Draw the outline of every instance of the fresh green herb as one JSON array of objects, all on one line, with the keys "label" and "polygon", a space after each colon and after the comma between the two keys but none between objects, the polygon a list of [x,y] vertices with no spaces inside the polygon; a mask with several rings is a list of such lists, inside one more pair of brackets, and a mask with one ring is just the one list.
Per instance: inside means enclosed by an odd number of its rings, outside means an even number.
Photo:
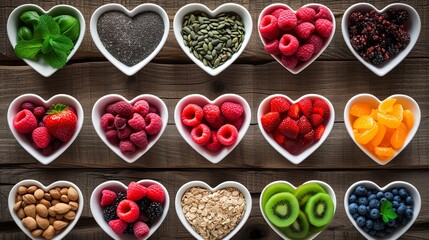
[{"label": "fresh green herb", "polygon": [[33,33],[31,29],[29,27],[25,26],[21,26],[18,30],[17,36],[18,38],[18,42],[24,40],[29,40],[33,39]]},{"label": "fresh green herb", "polygon": [[397,214],[392,210],[392,206],[393,206],[391,202],[387,200],[383,202],[381,206],[381,211],[380,213],[382,216],[383,221],[387,223],[391,218],[392,220],[397,218]]},{"label": "fresh green herb", "polygon": [[33,39],[31,40],[23,40],[19,42],[18,43],[15,48],[15,53],[18,57],[23,58],[29,59],[33,59],[37,56],[41,49],[43,45],[43,40],[41,39]]},{"label": "fresh green herb", "polygon": [[40,18],[39,14],[35,11],[27,11],[20,15],[20,20],[28,26],[32,27],[36,27],[38,24]]},{"label": "fresh green herb", "polygon": [[76,41],[79,35],[80,29],[80,25],[78,19],[72,16],[68,15],[62,15],[54,17],[55,22],[59,25],[60,31],[61,34],[66,36],[70,38],[73,42]]}]

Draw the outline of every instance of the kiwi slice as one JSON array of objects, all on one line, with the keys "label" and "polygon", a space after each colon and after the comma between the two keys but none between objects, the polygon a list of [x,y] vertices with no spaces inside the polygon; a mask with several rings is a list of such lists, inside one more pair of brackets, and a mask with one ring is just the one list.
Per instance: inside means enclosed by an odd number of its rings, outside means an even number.
[{"label": "kiwi slice", "polygon": [[299,205],[298,201],[294,195],[290,193],[286,192],[281,192],[283,193],[278,193],[274,195],[269,199],[264,208],[264,212],[271,223],[280,228],[289,226],[296,220],[299,214]]},{"label": "kiwi slice", "polygon": [[265,207],[266,204],[270,198],[274,195],[278,193],[284,192],[288,192],[294,194],[295,190],[294,188],[289,185],[288,184],[279,182],[271,185],[264,190],[262,197],[262,202],[261,200],[262,207]]},{"label": "kiwi slice", "polygon": [[312,233],[318,233],[324,230],[328,225],[324,225],[319,227],[313,226],[315,225],[310,224],[310,228],[309,232]]},{"label": "kiwi slice", "polygon": [[305,212],[307,215],[309,222],[316,227],[320,227],[329,224],[333,217],[334,213],[334,205],[331,198],[329,194],[323,193],[319,193],[309,198],[307,203],[305,207]]},{"label": "kiwi slice", "polygon": [[296,190],[295,195],[298,200],[299,204],[301,207],[305,205],[310,197],[311,197],[318,193],[326,193],[326,192],[323,187],[316,183],[308,183],[298,187]]},{"label": "kiwi slice", "polygon": [[297,219],[291,225],[284,229],[284,232],[286,236],[292,239],[301,239],[305,238],[308,235],[310,227],[305,213],[304,212],[300,211]]}]

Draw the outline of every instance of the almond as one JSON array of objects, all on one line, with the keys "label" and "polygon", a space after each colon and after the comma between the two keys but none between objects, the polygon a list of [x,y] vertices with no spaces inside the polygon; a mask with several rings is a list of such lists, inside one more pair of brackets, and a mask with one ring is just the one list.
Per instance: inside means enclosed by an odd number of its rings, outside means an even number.
[{"label": "almond", "polygon": [[68,220],[72,220],[75,219],[76,215],[77,214],[73,211],[71,211],[67,212],[65,215],[64,213],[64,218]]},{"label": "almond", "polygon": [[21,207],[24,208],[28,205],[30,204],[24,201],[20,201],[23,203],[21,203]]},{"label": "almond", "polygon": [[57,220],[53,222],[53,226],[55,229],[56,230],[60,230],[67,226],[68,224],[68,222]]},{"label": "almond", "polygon": [[64,214],[58,214],[54,217],[58,220],[62,220],[64,218]]},{"label": "almond", "polygon": [[30,204],[32,205],[29,205],[24,208],[24,212],[27,217],[30,217],[35,218],[36,216],[36,208],[34,204]]},{"label": "almond", "polygon": [[64,203],[59,203],[55,205],[54,204],[54,209],[57,214],[64,214],[71,210],[69,209],[71,208],[68,204]]},{"label": "almond", "polygon": [[21,195],[17,195],[15,199],[15,202],[22,201],[23,199]]},{"label": "almond", "polygon": [[46,201],[51,201],[52,199],[51,195],[49,194],[51,193],[45,193],[44,195],[44,199],[48,200]]},{"label": "almond", "polygon": [[49,220],[48,218],[50,225],[53,225],[55,221],[57,221],[55,217],[49,217]]},{"label": "almond", "polygon": [[50,196],[55,199],[60,199],[60,197],[61,195],[59,191],[55,189],[51,189],[49,192]]},{"label": "almond", "polygon": [[37,186],[33,185],[34,186],[30,186],[27,190],[27,193],[33,194],[38,188]]},{"label": "almond", "polygon": [[23,208],[20,208],[17,212],[17,214],[18,218],[22,219],[26,217],[24,212]]},{"label": "almond", "polygon": [[48,212],[49,216],[54,217],[56,216],[56,213],[55,208],[56,207],[52,206],[48,208]]},{"label": "almond", "polygon": [[15,203],[13,209],[15,212],[19,210],[21,207],[22,201],[19,201]]},{"label": "almond", "polygon": [[51,202],[51,205],[54,206],[60,202],[59,200],[55,199],[54,198]]},{"label": "almond", "polygon": [[36,213],[42,217],[46,218],[48,215],[48,210],[46,206],[42,204],[38,204],[36,207]]},{"label": "almond", "polygon": [[76,211],[78,209],[79,205],[77,202],[75,202],[71,201],[70,203],[69,201],[69,205],[71,208],[71,210]]},{"label": "almond", "polygon": [[77,201],[79,197],[78,192],[72,187],[71,186],[68,190],[68,194],[67,194],[70,201]]},{"label": "almond", "polygon": [[47,200],[46,199],[42,199],[38,202],[41,204],[42,204],[47,208],[51,207],[51,203]]},{"label": "almond", "polygon": [[55,234],[55,230],[53,226],[52,225],[48,225],[50,226],[44,231],[42,235],[45,239],[49,239],[53,238]]},{"label": "almond", "polygon": [[36,215],[36,222],[39,228],[44,229],[42,230],[49,228],[47,227],[51,224],[49,224],[49,220],[46,218],[44,218],[38,215]]},{"label": "almond", "polygon": [[43,232],[43,230],[41,229],[37,229],[31,232],[31,233],[34,238],[35,236],[35,238],[40,236]]},{"label": "almond", "polygon": [[34,193],[35,198],[38,200],[42,199],[44,196],[44,191],[41,189],[37,189]]},{"label": "almond", "polygon": [[27,229],[31,231],[37,228],[37,224],[35,219],[31,217],[27,217],[23,219],[22,218],[22,223]]},{"label": "almond", "polygon": [[27,187],[23,186],[19,186],[18,189],[18,194],[23,195],[27,193]]},{"label": "almond", "polygon": [[36,199],[35,199],[34,195],[30,194],[25,194],[23,197],[23,201],[27,204],[34,204],[36,203]]},{"label": "almond", "polygon": [[60,199],[61,199],[62,202],[67,203],[70,201],[68,196],[66,195],[61,195]]},{"label": "almond", "polygon": [[60,193],[63,195],[67,195],[68,191],[68,188],[65,187],[61,189]]}]

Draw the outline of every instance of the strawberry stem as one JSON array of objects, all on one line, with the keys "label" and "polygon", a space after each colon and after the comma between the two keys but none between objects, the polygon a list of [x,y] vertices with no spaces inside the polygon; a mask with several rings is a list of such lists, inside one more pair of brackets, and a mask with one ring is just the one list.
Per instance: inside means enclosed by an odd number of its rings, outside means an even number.
[{"label": "strawberry stem", "polygon": [[46,113],[50,115],[60,113],[64,111],[65,109],[66,111],[67,106],[63,104],[59,103],[61,104],[53,104],[50,108],[50,110]]}]

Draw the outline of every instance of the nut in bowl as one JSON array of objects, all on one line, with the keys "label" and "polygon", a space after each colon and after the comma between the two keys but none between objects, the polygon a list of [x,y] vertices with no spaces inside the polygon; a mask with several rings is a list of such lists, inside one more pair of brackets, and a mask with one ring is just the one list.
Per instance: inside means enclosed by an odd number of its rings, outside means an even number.
[{"label": "nut in bowl", "polygon": [[[247,220],[250,214],[252,206],[252,201],[251,196],[247,188],[238,182],[230,181],[224,182],[213,188],[204,182],[200,181],[192,181],[183,185],[178,191],[176,195],[175,202],[176,213],[183,225],[193,237],[200,240],[205,239],[231,239],[243,226]],[[207,216],[211,216],[212,220],[207,221]]]},{"label": "nut in bowl", "polygon": [[418,39],[421,29],[421,20],[416,10],[412,7],[406,4],[400,3],[394,3],[387,6],[380,11],[372,5],[367,3],[358,3],[349,7],[345,12],[342,19],[342,34],[347,46],[356,58],[370,70],[378,76],[384,76],[400,63],[411,51]]},{"label": "nut in bowl", "polygon": [[344,201],[344,205],[346,214],[353,225],[366,239],[398,239],[410,228],[417,218],[419,214],[421,206],[421,198],[419,192],[412,184],[401,181],[392,182],[381,188],[373,182],[365,180],[354,183],[349,187],[345,194]]},{"label": "nut in bowl", "polygon": [[344,118],[347,131],[359,148],[372,159],[380,165],[385,165],[395,158],[410,142],[416,133],[420,123],[421,117],[420,109],[416,101],[408,96],[400,94],[392,95],[382,101],[370,94],[358,94],[349,100],[344,111]]},{"label": "nut in bowl", "polygon": [[83,196],[79,188],[73,183],[66,181],[58,181],[46,186],[35,180],[26,179],[16,184],[9,193],[8,202],[9,211],[12,217],[15,222],[27,236],[33,239],[51,239],[56,240],[65,238],[67,234],[71,231],[81,215],[84,203]]}]

